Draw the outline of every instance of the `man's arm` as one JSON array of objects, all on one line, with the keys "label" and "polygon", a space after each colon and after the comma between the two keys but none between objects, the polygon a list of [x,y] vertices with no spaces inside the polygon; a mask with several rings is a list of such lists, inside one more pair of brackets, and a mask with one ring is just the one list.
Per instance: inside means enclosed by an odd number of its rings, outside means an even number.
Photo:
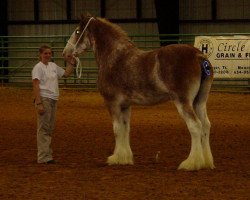
[{"label": "man's arm", "polygon": [[35,97],[35,102],[37,109],[37,110],[39,114],[43,114],[45,111],[41,100],[40,91],[39,85],[40,81],[37,79],[33,79],[32,82],[34,95]]},{"label": "man's arm", "polygon": [[76,59],[73,57],[69,57],[66,59],[67,65],[67,66],[65,70],[65,72],[63,76],[64,77],[66,78],[70,76],[74,70],[74,67],[76,63]]},{"label": "man's arm", "polygon": [[65,72],[63,76],[64,77],[66,78],[70,76],[74,70],[74,65],[69,63],[67,63],[67,68],[66,66]]},{"label": "man's arm", "polygon": [[33,87],[33,91],[35,98],[35,103],[37,104],[41,103],[40,90],[39,85],[40,81],[37,79],[33,79],[32,82]]}]

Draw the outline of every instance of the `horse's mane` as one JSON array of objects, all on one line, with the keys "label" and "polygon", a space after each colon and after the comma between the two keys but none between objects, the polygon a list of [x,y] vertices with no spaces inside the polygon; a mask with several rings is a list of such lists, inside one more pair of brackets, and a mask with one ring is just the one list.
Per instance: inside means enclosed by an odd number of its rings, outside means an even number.
[{"label": "horse's mane", "polygon": [[130,40],[130,39],[125,31],[119,26],[115,24],[110,22],[109,20],[102,18],[97,18],[102,24],[102,26],[107,28],[108,30],[109,28],[109,34],[111,34],[120,38],[124,38],[125,39]]}]

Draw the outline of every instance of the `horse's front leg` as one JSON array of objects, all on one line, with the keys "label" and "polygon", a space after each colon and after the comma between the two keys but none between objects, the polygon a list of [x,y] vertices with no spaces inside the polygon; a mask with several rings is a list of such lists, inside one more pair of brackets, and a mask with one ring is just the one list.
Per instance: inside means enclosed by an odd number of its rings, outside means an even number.
[{"label": "horse's front leg", "polygon": [[109,165],[118,164],[124,164],[122,165],[129,164],[133,164],[133,156],[130,145],[130,139],[129,135],[130,131],[130,116],[131,110],[129,106],[123,106],[119,104],[120,105],[111,105],[109,106],[109,110],[113,120],[113,128],[115,139],[115,147],[113,155],[112,155],[108,158],[107,162]]}]

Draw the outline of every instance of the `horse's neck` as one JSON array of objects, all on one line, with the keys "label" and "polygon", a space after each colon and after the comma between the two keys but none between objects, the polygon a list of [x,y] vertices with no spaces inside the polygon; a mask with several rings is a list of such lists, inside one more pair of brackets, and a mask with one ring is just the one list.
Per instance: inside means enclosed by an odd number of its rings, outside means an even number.
[{"label": "horse's neck", "polygon": [[104,37],[106,38],[101,38],[95,39],[95,44],[93,50],[99,67],[103,67],[107,66],[111,67],[115,61],[126,54],[127,54],[128,51],[135,51],[139,50],[132,42],[125,38],[117,39],[113,39],[111,36],[110,38]]}]

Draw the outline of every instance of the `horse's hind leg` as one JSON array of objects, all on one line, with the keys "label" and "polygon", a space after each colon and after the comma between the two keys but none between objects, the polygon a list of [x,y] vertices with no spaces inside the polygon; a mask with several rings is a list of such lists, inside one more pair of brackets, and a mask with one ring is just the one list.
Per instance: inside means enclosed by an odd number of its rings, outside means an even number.
[{"label": "horse's hind leg", "polygon": [[195,111],[202,124],[202,132],[203,130],[202,138],[201,142],[202,142],[203,153],[205,161],[205,168],[209,168],[213,169],[214,168],[213,157],[211,151],[209,139],[210,133],[210,129],[211,125],[209,120],[207,114],[206,102],[202,102],[201,104],[199,103],[194,103]]},{"label": "horse's hind leg", "polygon": [[203,153],[205,161],[205,167],[213,169],[214,168],[213,157],[211,151],[209,139],[210,135],[210,129],[211,125],[207,115],[207,109],[206,104],[208,97],[209,92],[211,85],[211,83],[209,83],[209,80],[204,80],[206,81],[202,82],[199,92],[196,97],[193,104],[194,104],[194,108],[196,113],[202,124],[202,132],[203,130],[202,141]]},{"label": "horse's hind leg", "polygon": [[129,136],[130,128],[130,115],[131,111],[130,107],[126,106],[116,105],[109,105],[109,110],[113,120],[113,129],[115,137],[115,147],[113,155],[109,156],[107,162],[109,165],[118,164],[133,164],[133,156],[130,145],[130,140]]},{"label": "horse's hind leg", "polygon": [[175,102],[175,104],[180,114],[185,121],[189,131],[191,135],[191,148],[190,153],[187,159],[182,162],[179,166],[178,169],[191,170],[198,170],[202,168],[204,168],[205,163],[204,159],[203,150],[201,142],[202,134],[202,124],[198,117],[197,116],[193,108],[192,103],[186,103],[184,104],[179,102]]}]

